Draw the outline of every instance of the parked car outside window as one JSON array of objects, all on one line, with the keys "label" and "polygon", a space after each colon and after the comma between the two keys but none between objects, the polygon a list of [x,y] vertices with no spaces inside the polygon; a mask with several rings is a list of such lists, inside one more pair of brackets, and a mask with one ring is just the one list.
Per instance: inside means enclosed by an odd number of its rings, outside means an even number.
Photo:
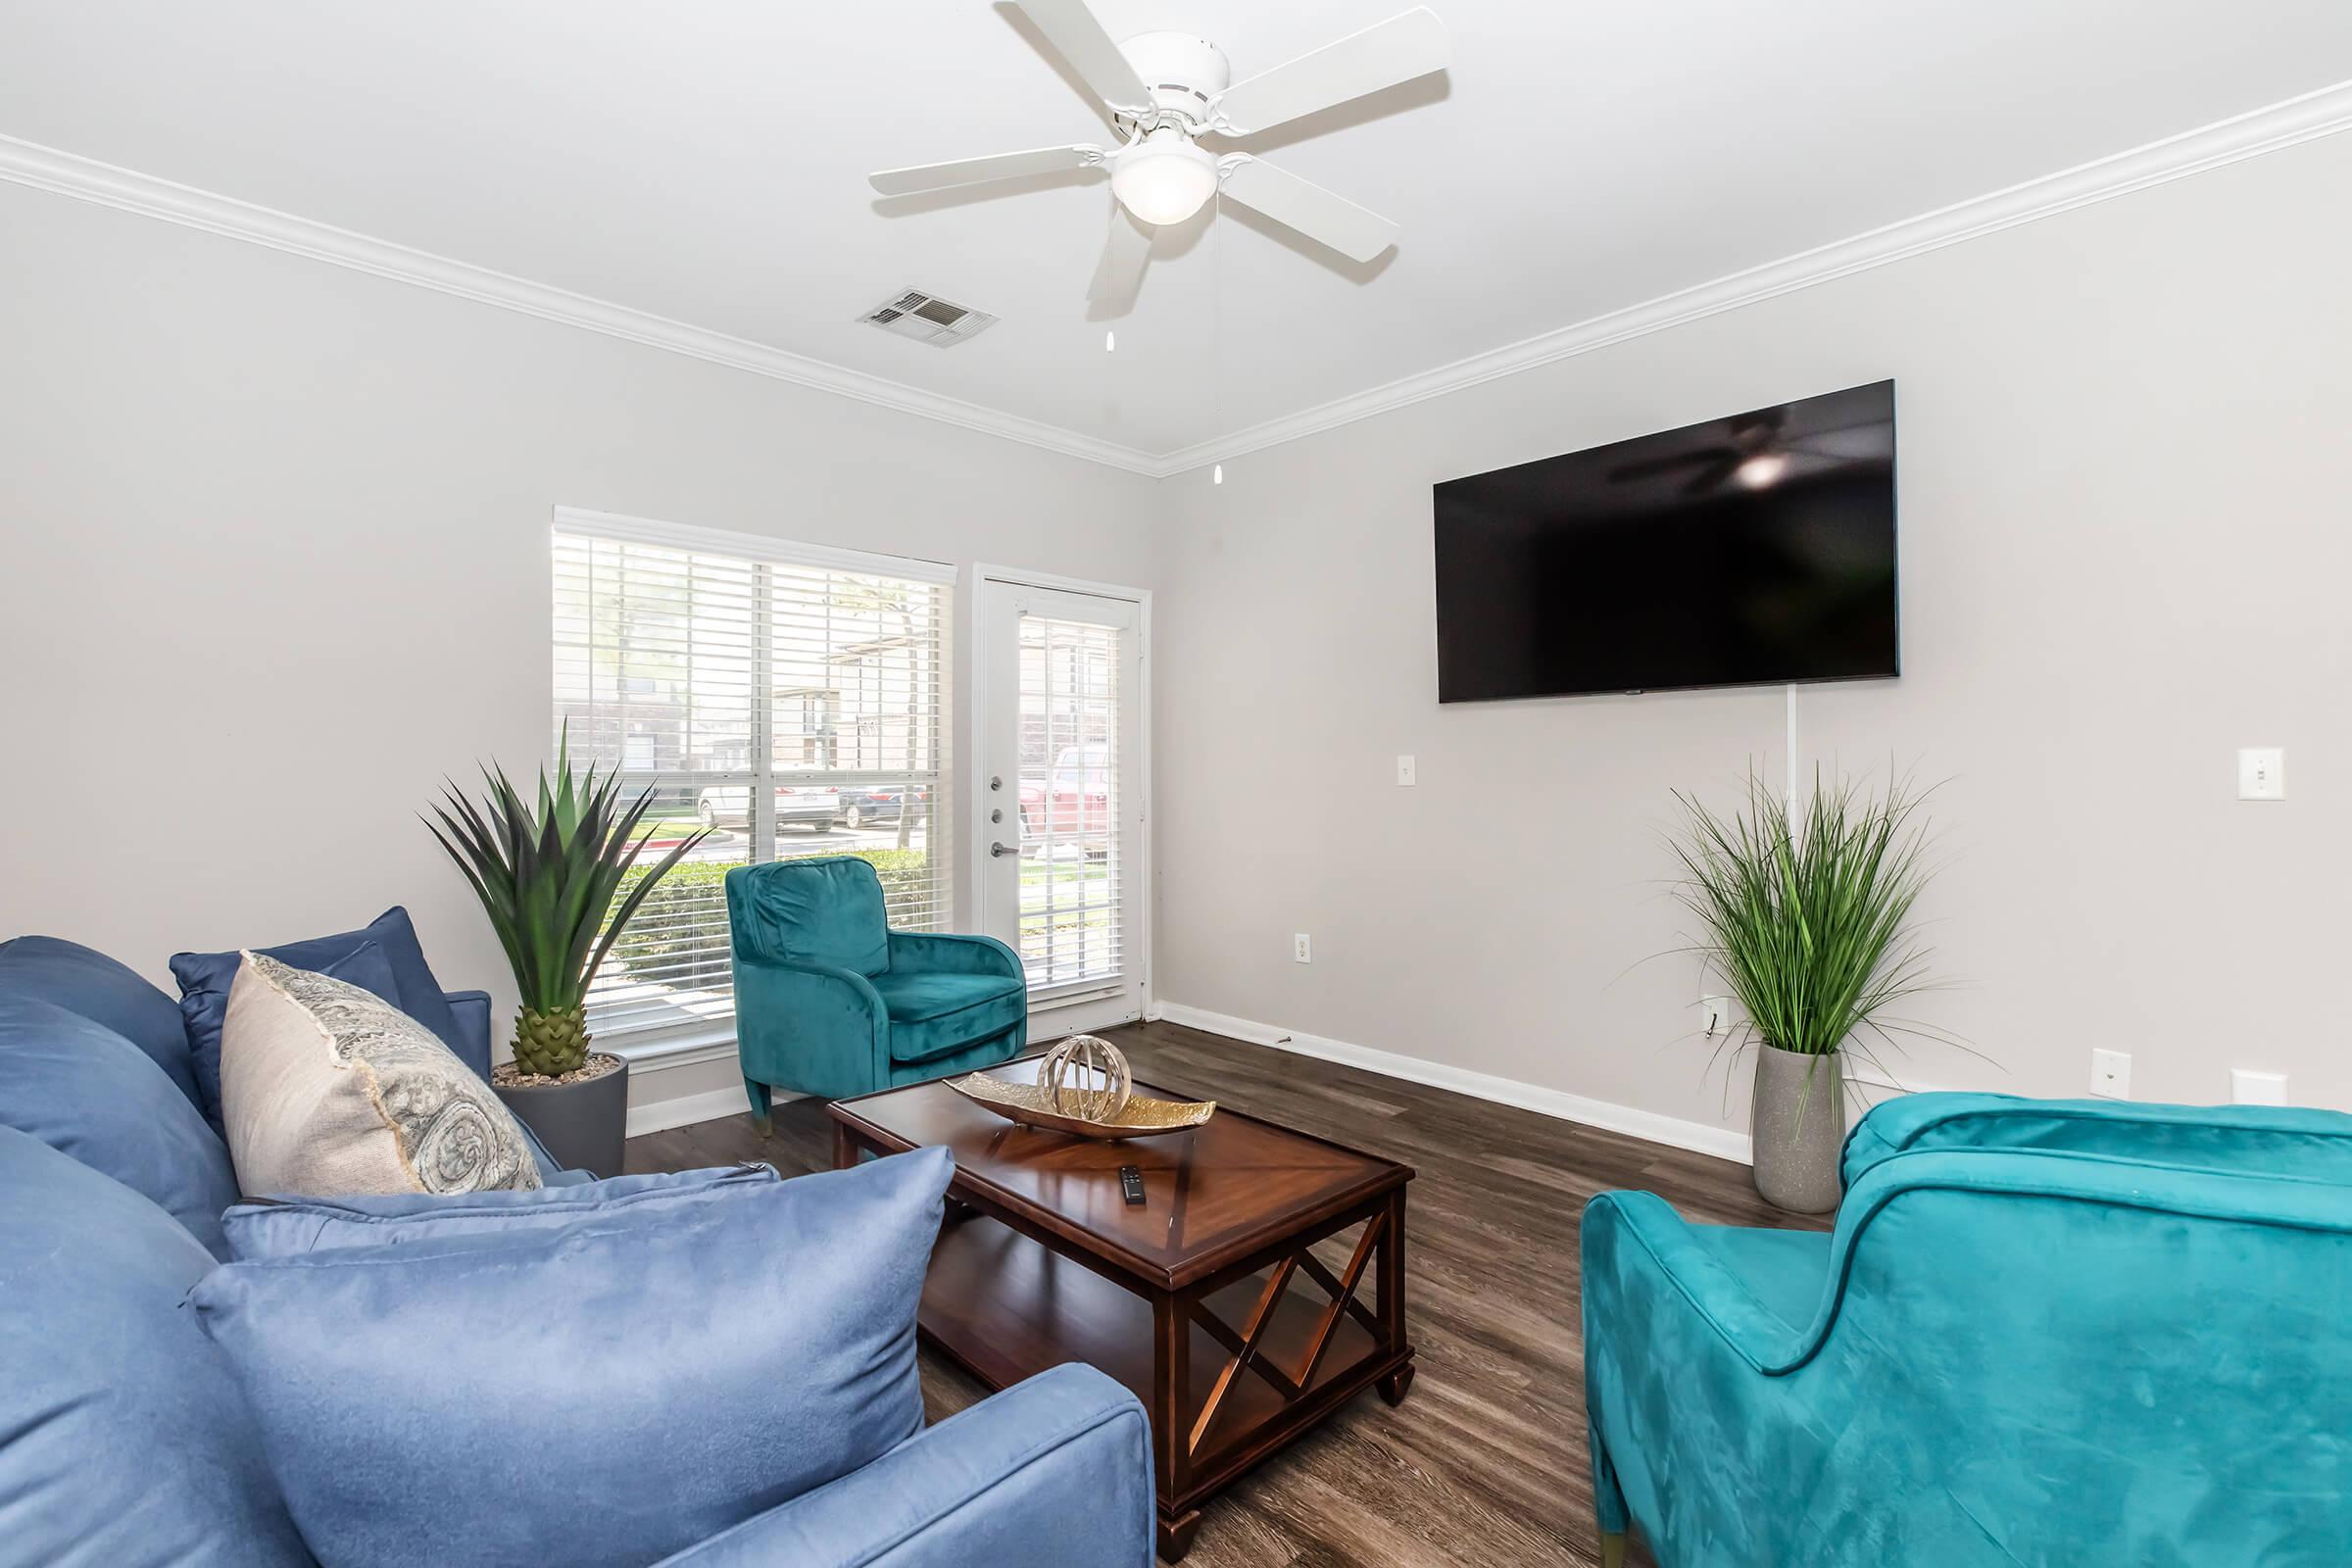
[{"label": "parked car outside window", "polygon": [[1024,834],[1061,842],[1082,844],[1087,855],[1096,858],[1107,854],[1110,831],[1109,747],[1103,744],[1062,749],[1043,785],[1023,781],[1018,806]]},{"label": "parked car outside window", "polygon": [[919,816],[927,801],[927,790],[897,785],[853,786],[842,791],[841,820],[853,830],[877,822],[895,822],[903,815],[910,799]]},{"label": "parked car outside window", "polygon": [[[831,786],[779,786],[775,788],[775,819],[779,826],[790,824],[803,826],[814,833],[829,833],[842,808],[841,791]],[[750,827],[750,786],[714,786],[704,789],[697,800],[697,812],[705,827]]]}]

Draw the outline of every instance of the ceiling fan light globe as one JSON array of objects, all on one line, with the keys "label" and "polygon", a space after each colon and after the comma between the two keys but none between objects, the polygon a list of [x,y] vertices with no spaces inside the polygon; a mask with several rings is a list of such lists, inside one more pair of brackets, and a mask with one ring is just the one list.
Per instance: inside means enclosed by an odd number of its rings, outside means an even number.
[{"label": "ceiling fan light globe", "polygon": [[1178,223],[1196,214],[1215,191],[1218,181],[1218,164],[1213,157],[1185,138],[1179,137],[1167,141],[1150,140],[1122,154],[1112,175],[1113,194],[1138,221],[1154,226]]}]

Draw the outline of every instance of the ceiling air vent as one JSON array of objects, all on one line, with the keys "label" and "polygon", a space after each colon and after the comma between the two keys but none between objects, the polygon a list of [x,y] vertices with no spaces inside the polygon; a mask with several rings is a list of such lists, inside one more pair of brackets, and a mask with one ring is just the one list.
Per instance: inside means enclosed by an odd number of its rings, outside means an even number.
[{"label": "ceiling air vent", "polygon": [[995,323],[1000,318],[914,290],[898,293],[858,318],[894,334],[946,348],[969,338]]}]

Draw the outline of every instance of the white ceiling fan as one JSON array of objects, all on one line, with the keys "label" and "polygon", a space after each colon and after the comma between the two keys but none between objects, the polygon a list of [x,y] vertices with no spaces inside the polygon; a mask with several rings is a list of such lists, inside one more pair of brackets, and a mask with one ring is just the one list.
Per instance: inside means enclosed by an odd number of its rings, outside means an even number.
[{"label": "white ceiling fan", "polygon": [[1094,167],[1108,170],[1115,198],[1109,236],[1088,293],[1089,301],[1116,312],[1132,304],[1148,260],[1152,228],[1190,219],[1220,187],[1226,196],[1358,262],[1370,261],[1395,243],[1396,223],[1242,151],[1213,154],[1197,143],[1206,133],[1240,138],[1446,67],[1450,35],[1433,11],[1421,6],[1234,84],[1225,55],[1211,43],[1186,33],[1161,31],[1113,42],[1083,0],[1014,0],[1109,111],[1126,141],[1114,149],[1082,143],[884,171],[868,176],[876,191],[894,196]]}]

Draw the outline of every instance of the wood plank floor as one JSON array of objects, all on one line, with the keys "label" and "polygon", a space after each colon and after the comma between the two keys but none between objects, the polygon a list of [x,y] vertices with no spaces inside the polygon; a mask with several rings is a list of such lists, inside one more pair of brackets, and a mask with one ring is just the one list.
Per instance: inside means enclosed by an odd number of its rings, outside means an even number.
[{"label": "wood plank floor", "polygon": [[[1744,1166],[1162,1022],[1110,1031],[1142,1079],[1405,1161],[1419,1172],[1410,1190],[1408,1319],[1419,1372],[1405,1404],[1394,1410],[1369,1394],[1207,1505],[1186,1568],[1580,1568],[1596,1563],[1582,1399],[1577,1224],[1586,1200],[1610,1188],[1649,1189],[1696,1222],[1809,1226],[1755,1198]],[[761,1158],[790,1175],[830,1165],[830,1129],[819,1101],[778,1106],[773,1138],[761,1142],[744,1115],[641,1137],[627,1146],[631,1172],[678,1169]],[[933,1420],[964,1407],[985,1392],[926,1350],[921,1377]]]}]

